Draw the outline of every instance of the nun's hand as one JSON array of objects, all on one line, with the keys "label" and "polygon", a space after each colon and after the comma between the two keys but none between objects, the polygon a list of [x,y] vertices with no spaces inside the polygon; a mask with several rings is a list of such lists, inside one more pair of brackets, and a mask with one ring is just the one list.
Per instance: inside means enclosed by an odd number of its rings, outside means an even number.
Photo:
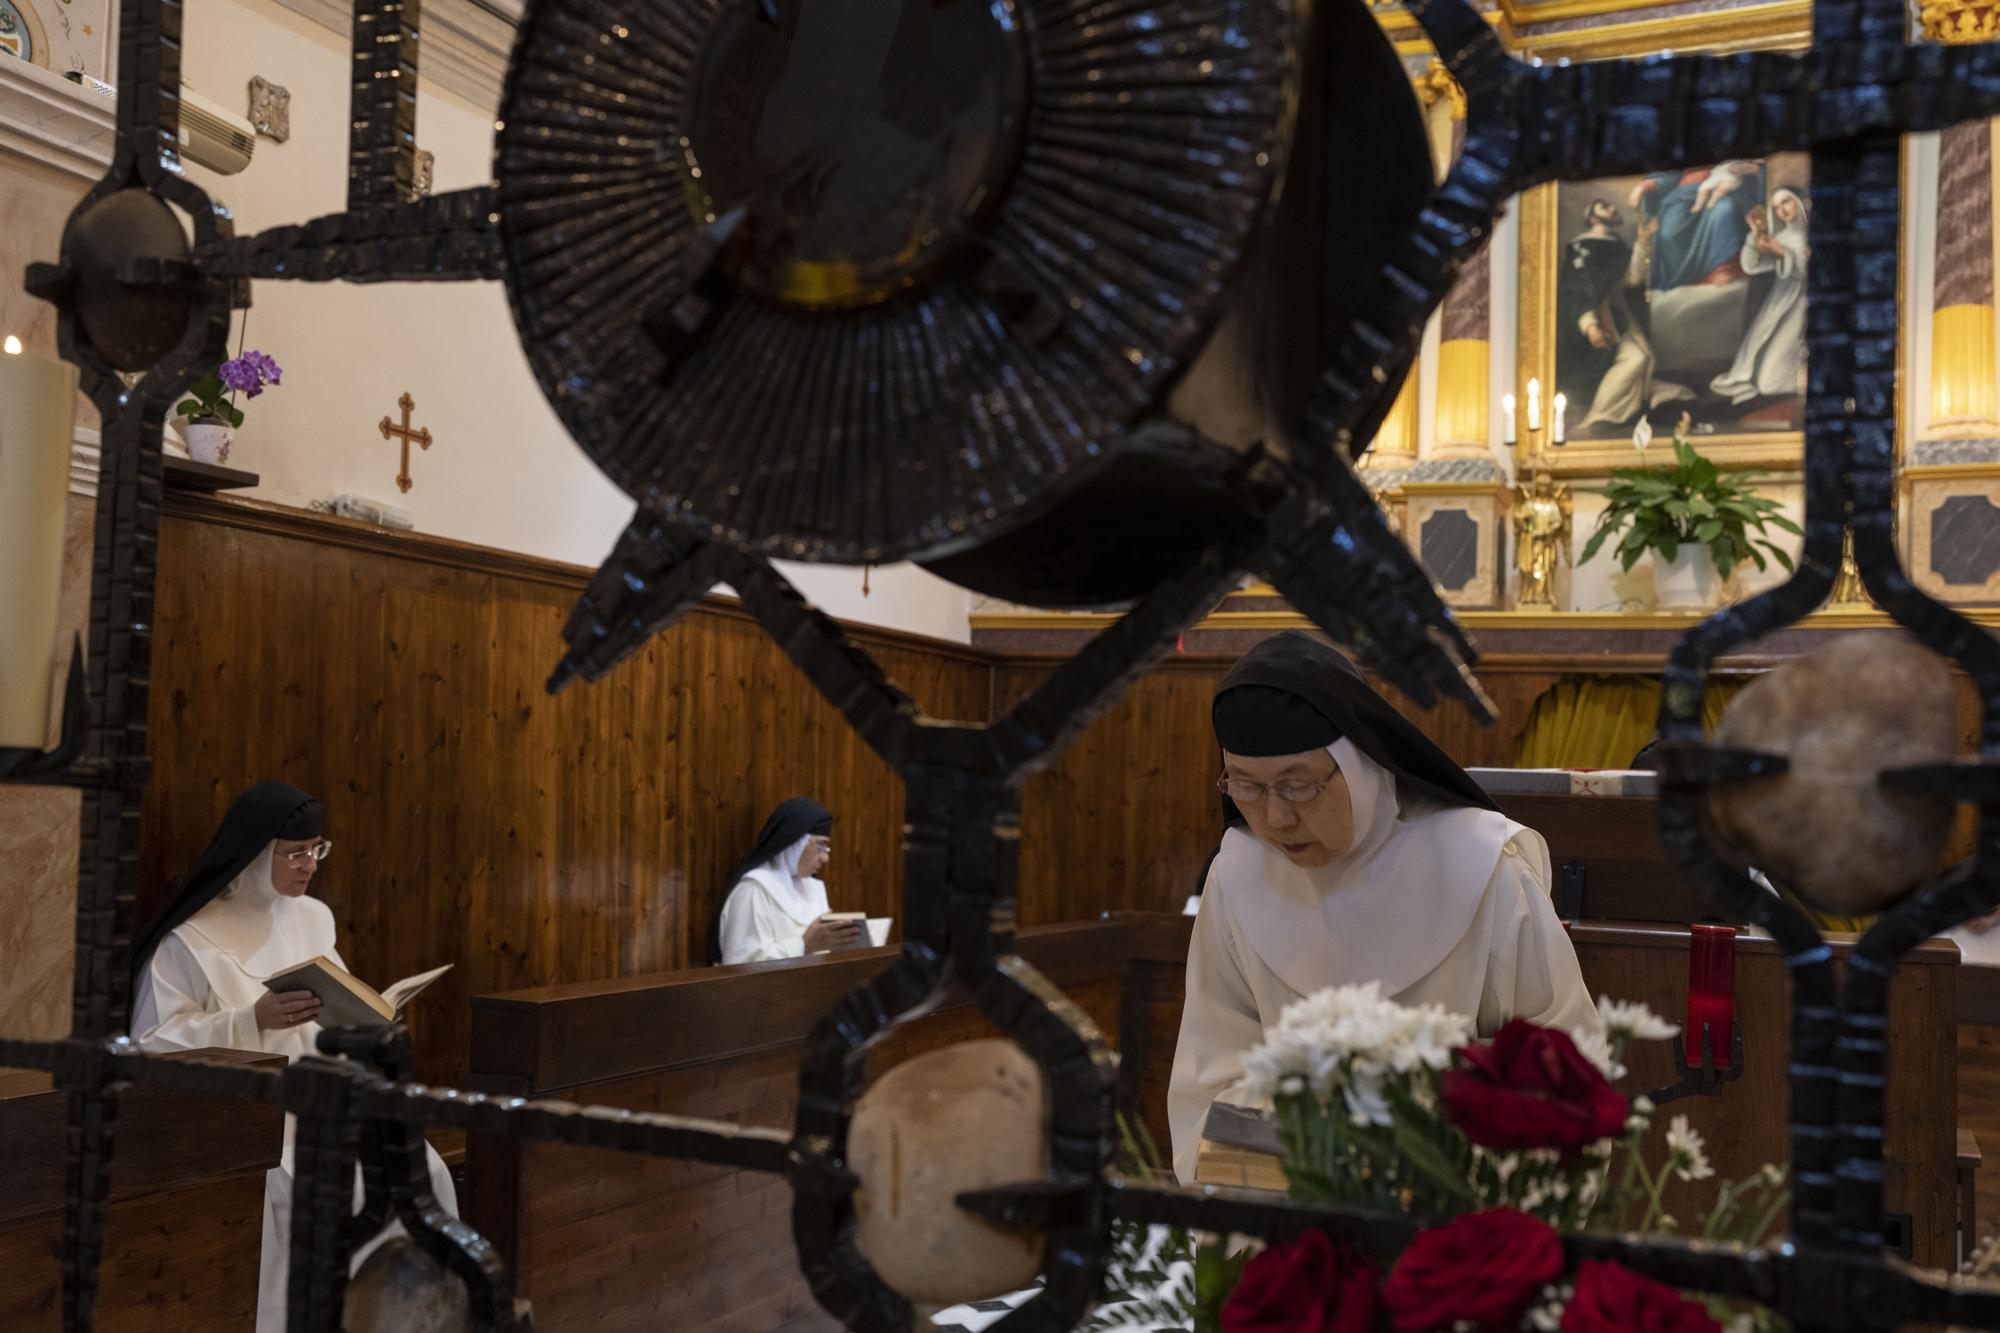
[{"label": "nun's hand", "polygon": [[320,1011],[320,1001],[312,992],[302,990],[283,992],[266,992],[253,1007],[258,1027],[263,1030],[281,1030],[300,1026],[315,1019]]},{"label": "nun's hand", "polygon": [[804,948],[807,953],[826,952],[860,947],[865,941],[865,922],[851,919],[837,920],[822,916],[807,927],[804,936]]}]

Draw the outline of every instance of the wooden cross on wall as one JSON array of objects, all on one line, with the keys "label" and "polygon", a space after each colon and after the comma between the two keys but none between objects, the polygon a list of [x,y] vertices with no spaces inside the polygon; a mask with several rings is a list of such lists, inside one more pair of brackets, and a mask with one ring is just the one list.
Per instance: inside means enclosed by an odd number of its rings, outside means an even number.
[{"label": "wooden cross on wall", "polygon": [[409,473],[410,444],[414,442],[427,451],[433,441],[429,429],[411,430],[410,423],[415,404],[411,395],[406,392],[397,400],[402,413],[402,425],[395,425],[387,415],[381,421],[379,427],[384,440],[401,437],[401,469],[396,479],[400,491],[406,493],[412,489],[413,480]]}]

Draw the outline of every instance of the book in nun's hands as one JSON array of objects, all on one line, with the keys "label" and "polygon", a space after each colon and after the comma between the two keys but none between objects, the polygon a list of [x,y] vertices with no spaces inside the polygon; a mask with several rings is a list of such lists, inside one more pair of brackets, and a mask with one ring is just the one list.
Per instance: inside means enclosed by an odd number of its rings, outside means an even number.
[{"label": "book in nun's hands", "polygon": [[1212,1104],[1204,1123],[1202,1140],[1198,1145],[1193,1179],[1197,1183],[1285,1193],[1289,1183],[1283,1167],[1283,1146],[1278,1128],[1270,1112],[1219,1102]]},{"label": "book in nun's hands", "polygon": [[322,1004],[315,1021],[326,1027],[360,1027],[383,1026],[393,1023],[410,1001],[451,969],[451,963],[398,981],[379,993],[323,955],[273,976],[263,983],[270,992],[310,991]]},{"label": "book in nun's hands", "polygon": [[1269,1111],[1244,1107],[1218,1101],[1212,1104],[1204,1124],[1202,1137],[1209,1142],[1237,1150],[1276,1157],[1285,1155],[1278,1125]]}]

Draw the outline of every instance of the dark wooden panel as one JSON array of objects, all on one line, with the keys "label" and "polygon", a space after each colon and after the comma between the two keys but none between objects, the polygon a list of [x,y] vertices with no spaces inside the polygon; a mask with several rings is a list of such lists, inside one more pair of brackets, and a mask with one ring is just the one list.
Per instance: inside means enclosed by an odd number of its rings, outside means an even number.
[{"label": "dark wooden panel", "polygon": [[1494,800],[1507,816],[1541,833],[1548,844],[1558,891],[1566,865],[1582,866],[1584,880],[1580,919],[1677,922],[1738,920],[1681,877],[1667,862],[1658,835],[1657,802],[1651,798],[1520,795],[1499,795]]},{"label": "dark wooden panel", "polygon": [[1113,918],[1127,930],[1127,969],[1122,1009],[1121,1110],[1145,1124],[1164,1158],[1171,1155],[1171,1136],[1167,1112],[1167,1093],[1184,1005],[1186,961],[1194,917],[1148,913],[1120,913]]},{"label": "dark wooden panel", "polygon": [[[254,1321],[266,1171],[280,1162],[283,1112],[275,1105],[214,1101],[139,1085],[122,1094],[116,1158],[109,1182],[109,1207],[97,1326],[109,1333],[177,1333],[190,1329],[244,1329]],[[0,1328],[55,1332],[60,1326],[60,1257],[62,1252],[67,1093],[49,1090],[47,1075],[17,1072],[0,1084],[0,1151],[7,1166],[0,1173]],[[206,1058],[283,1069],[281,1056],[212,1051]]]},{"label": "dark wooden panel", "polygon": [[[174,497],[164,524],[151,719],[155,773],[144,812],[142,913],[164,901],[171,877],[190,868],[232,795],[260,777],[283,777],[326,798],[335,848],[314,889],[334,908],[347,961],[378,985],[447,960],[457,968],[412,1006],[421,1077],[436,1082],[462,1079],[468,1039],[467,998],[476,993],[665,971],[700,961],[726,878],[770,808],[787,795],[816,794],[841,815],[828,889],[839,907],[898,915],[902,793],[889,772],[740,609],[713,598],[603,682],[549,698],[542,687],[560,652],[560,631],[586,570],[247,502]],[[990,677],[983,656],[958,646],[865,629],[856,636],[937,717],[984,718]]]},{"label": "dark wooden panel", "polygon": [[[2000,1026],[1962,1024],[1958,1031],[1958,1121],[1960,1128],[1974,1133],[1985,1160],[1976,1175],[1977,1211],[1983,1234],[1991,1234],[2000,1215],[2000,1098]],[[1965,967],[1960,974],[1962,980],[1985,969]]]},{"label": "dark wooden panel", "polygon": [[[189,1330],[246,1330],[255,1322],[265,1176],[258,1170],[205,1181],[189,1188],[114,1200],[108,1213],[96,1327],[104,1333],[185,1333]],[[15,1333],[56,1333],[61,1328],[60,1273],[63,1227],[60,1214],[0,1227],[0,1327]],[[120,1152],[137,1131],[121,1127]],[[48,1150],[60,1154],[60,1140]]]},{"label": "dark wooden panel", "polygon": [[[112,1200],[179,1188],[184,1184],[245,1171],[260,1172],[279,1164],[284,1114],[277,1105],[220,1101],[139,1085],[122,1094],[116,1160],[109,1187]],[[63,1208],[68,1094],[51,1090],[47,1074],[14,1074],[0,1091],[0,1144],[6,1145],[7,1168],[0,1172],[0,1227],[37,1216],[60,1217]],[[282,1070],[284,1057],[206,1050],[203,1057]]]},{"label": "dark wooden panel", "polygon": [[[1955,1267],[1956,1010],[1957,952],[1942,941],[1922,946],[1906,957],[1892,985],[1885,1208],[1911,1215],[1915,1261],[1934,1267]],[[1689,1097],[1662,1108],[1659,1121],[1683,1113],[1707,1139],[1715,1171],[1722,1177],[1740,1180],[1766,1162],[1786,1162],[1787,1068],[1789,1047],[1789,978],[1773,941],[1746,937],[1738,942],[1735,1011],[1744,1036],[1745,1073],[1716,1097]],[[1677,1022],[1683,1017],[1687,987],[1687,931],[1672,926],[1585,924],[1572,930],[1586,982],[1594,994],[1641,1001]],[[1631,1073],[1622,1088],[1635,1094],[1674,1082],[1670,1043],[1642,1043],[1627,1052]],[[1667,1211],[1685,1221],[1693,1214],[1694,1187],[1676,1182],[1669,1187]],[[1836,955],[1844,955],[1851,944],[1836,942]]]}]

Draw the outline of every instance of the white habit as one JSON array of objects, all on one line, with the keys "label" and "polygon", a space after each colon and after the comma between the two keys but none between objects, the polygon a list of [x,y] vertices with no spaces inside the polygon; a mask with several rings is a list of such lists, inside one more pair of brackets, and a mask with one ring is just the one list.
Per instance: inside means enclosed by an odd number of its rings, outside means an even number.
[{"label": "white habit", "polygon": [[749,871],[732,889],[719,918],[722,963],[726,965],[803,957],[805,930],[830,909],[823,881],[798,875],[797,870],[811,843],[811,834],[798,839],[772,860]]},{"label": "white habit", "polygon": [[[266,992],[261,980],[322,955],[344,967],[335,945],[335,925],[329,907],[311,896],[285,897],[271,887],[272,850],[268,845],[222,896],[216,897],[161,940],[138,983],[132,1026],[134,1038],[144,1051],[161,1052],[217,1047],[281,1054],[292,1060],[313,1052],[320,1026],[312,1022],[275,1030],[259,1029],[253,1007]],[[293,1116],[286,1115],[281,1164],[267,1172],[256,1333],[284,1333],[293,1183]],[[457,1203],[450,1176],[436,1150],[426,1148],[432,1188],[441,1205],[456,1215]],[[403,1230],[394,1223],[353,1255],[354,1269],[380,1243]],[[358,1209],[364,1193],[357,1166],[354,1203]]]},{"label": "white habit", "polygon": [[1243,828],[1228,829],[1206,881],[1190,944],[1183,1017],[1168,1094],[1175,1173],[1191,1182],[1203,1123],[1214,1100],[1247,1102],[1231,1092],[1242,1079],[1241,1056],[1276,1025],[1283,1007],[1325,987],[1379,980],[1385,995],[1407,1005],[1434,1003],[1473,1019],[1484,1036],[1516,1017],[1565,1029],[1595,1024],[1598,1016],[1551,900],[1549,855],[1541,835],[1490,810],[1423,805],[1401,810],[1394,776],[1343,739],[1328,748],[1349,784],[1356,844],[1328,868],[1303,870]]},{"label": "white habit", "polygon": [[[1755,231],[1744,242],[1738,261],[1747,274],[1774,273],[1776,279],[1751,322],[1730,368],[1711,382],[1711,391],[1740,405],[1761,396],[1786,397],[1803,391],[1806,356],[1806,291],[1809,254],[1806,201],[1789,188],[1773,191],[1768,215],[1775,225],[1770,238],[1780,247],[1778,255],[1768,255],[1758,248]],[[1796,217],[1788,223],[1777,219],[1778,204],[1787,199],[1796,207]]]}]

